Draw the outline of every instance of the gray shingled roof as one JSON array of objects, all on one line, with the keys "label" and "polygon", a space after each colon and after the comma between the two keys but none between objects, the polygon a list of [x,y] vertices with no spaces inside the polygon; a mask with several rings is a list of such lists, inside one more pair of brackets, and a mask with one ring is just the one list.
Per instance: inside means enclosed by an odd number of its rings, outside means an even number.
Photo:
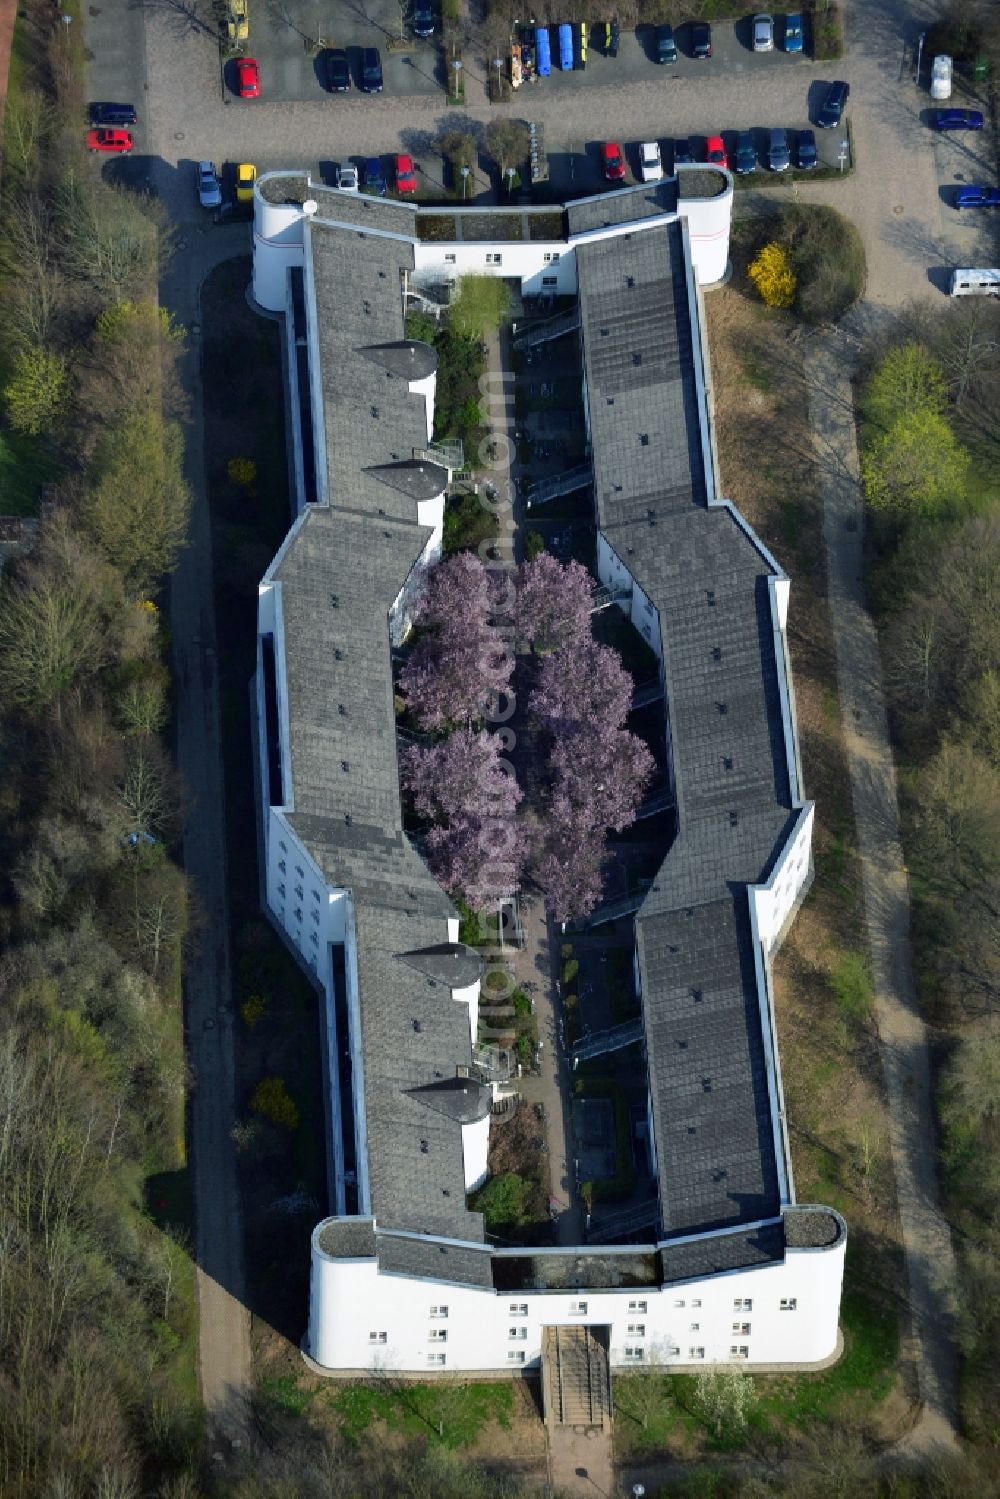
[{"label": "gray shingled roof", "polygon": [[363,471],[417,502],[431,499],[445,492],[448,482],[448,470],[441,465],[424,460],[410,459],[387,464],[373,465]]},{"label": "gray shingled roof", "polygon": [[592,230],[677,211],[677,184],[673,178],[664,178],[655,183],[638,184],[628,188],[615,188],[601,194],[572,202],[566,205],[569,237]]},{"label": "gray shingled roof", "polygon": [[769,564],[728,509],[707,504],[681,228],[676,224],[578,248],[576,256],[599,526],[659,612],[680,830],[636,919],[663,1226],[668,1235],[772,1217],[778,1212],[779,1192],[745,884],[764,878],[792,816],[768,592]]},{"label": "gray shingled roof", "polygon": [[490,1086],[469,1076],[457,1076],[425,1084],[409,1090],[410,1096],[428,1108],[462,1125],[479,1122],[489,1114],[491,1108],[492,1094]]},{"label": "gray shingled roof", "polygon": [[421,380],[436,372],[438,364],[437,353],[433,345],[419,340],[404,339],[362,348],[359,352],[372,362],[391,374],[408,381]]},{"label": "gray shingled roof", "polygon": [[429,978],[456,990],[469,987],[481,978],[484,966],[483,959],[478,951],[460,942],[436,944],[418,951],[404,953],[400,956],[412,967]]}]

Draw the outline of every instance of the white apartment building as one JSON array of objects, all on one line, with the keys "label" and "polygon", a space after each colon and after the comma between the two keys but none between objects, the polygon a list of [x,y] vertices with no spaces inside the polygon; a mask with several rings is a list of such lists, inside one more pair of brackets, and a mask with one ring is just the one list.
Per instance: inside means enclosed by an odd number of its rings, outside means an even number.
[{"label": "white apartment building", "polygon": [[[785,629],[790,581],[719,488],[700,290],[725,274],[732,195],[729,173],[697,167],[660,183],[543,210],[430,209],[327,190],[300,174],[267,174],[256,185],[253,295],[284,319],[298,515],[259,588],[256,745],[266,909],[324,995],[330,1213],[314,1228],[306,1353],[329,1371],[537,1370],[553,1327],[596,1328],[613,1366],[653,1361],[683,1369],[718,1360],[808,1368],[835,1355],[847,1227],[833,1209],[795,1203],[768,963],[811,879],[812,806],[803,794]],[[648,1078],[648,1136],[657,1193],[631,1242],[530,1249],[492,1245],[466,1196],[486,1178],[493,1087],[475,1059],[481,959],[458,942],[458,915],[404,831],[398,777],[391,652],[406,630],[407,601],[439,554],[450,457],[432,446],[435,350],[405,336],[408,303],[470,270],[514,278],[526,294],[573,296],[578,317],[599,574],[660,660],[676,826],[651,889],[635,902],[635,960]]]}]

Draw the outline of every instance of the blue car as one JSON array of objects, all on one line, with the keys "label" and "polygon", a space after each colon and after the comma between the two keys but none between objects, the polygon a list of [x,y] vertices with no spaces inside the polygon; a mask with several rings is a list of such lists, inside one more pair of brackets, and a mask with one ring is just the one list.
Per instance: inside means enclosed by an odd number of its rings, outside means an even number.
[{"label": "blue car", "polygon": [[803,49],[803,19],[801,13],[794,13],[786,16],[784,30],[784,49],[786,53],[801,53]]},{"label": "blue car", "polygon": [[386,196],[387,187],[386,180],[381,161],[379,157],[370,157],[365,160],[364,173],[364,191],[370,194],[380,196]]},{"label": "blue car", "polygon": [[934,117],[934,125],[939,131],[952,130],[981,130],[984,126],[984,116],[982,112],[974,110],[958,108],[950,108],[936,111]]},{"label": "blue car", "polygon": [[558,26],[559,62],[561,71],[572,71],[574,66],[572,28],[567,22]]},{"label": "blue car", "polygon": [[992,186],[968,184],[959,186],[956,190],[954,206],[958,209],[974,207],[1000,207],[1000,188]]},{"label": "blue car", "polygon": [[810,170],[815,168],[818,163],[815,133],[811,130],[801,130],[798,134],[797,146],[798,166],[800,170]]},{"label": "blue car", "polygon": [[540,26],[536,28],[536,72],[538,77],[548,77],[551,73],[551,55],[548,27]]},{"label": "blue car", "polygon": [[849,93],[849,87],[846,82],[838,80],[831,83],[824,101],[817,114],[816,123],[820,128],[835,128],[839,126]]},{"label": "blue car", "polygon": [[757,165],[757,158],[752,135],[749,131],[737,133],[734,156],[734,168],[737,174],[745,175],[755,172]]}]

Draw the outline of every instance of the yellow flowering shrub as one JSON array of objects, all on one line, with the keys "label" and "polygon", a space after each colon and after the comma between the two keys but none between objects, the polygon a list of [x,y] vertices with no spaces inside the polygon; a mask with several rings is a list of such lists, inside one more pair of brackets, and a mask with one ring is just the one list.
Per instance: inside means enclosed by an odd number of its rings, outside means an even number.
[{"label": "yellow flowering shrub", "polygon": [[764,246],[749,267],[749,276],[766,306],[777,308],[789,308],[793,304],[796,285],[796,280],[788,254],[779,244],[773,242]]},{"label": "yellow flowering shrub", "polygon": [[255,1089],[251,1099],[251,1110],[280,1127],[292,1131],[298,1127],[300,1117],[298,1108],[288,1092],[284,1080],[278,1076],[262,1079]]}]

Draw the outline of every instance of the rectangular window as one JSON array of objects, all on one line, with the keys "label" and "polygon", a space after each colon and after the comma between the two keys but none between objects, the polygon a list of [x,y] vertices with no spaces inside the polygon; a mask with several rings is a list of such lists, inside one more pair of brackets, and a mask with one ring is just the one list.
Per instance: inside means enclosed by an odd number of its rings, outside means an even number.
[{"label": "rectangular window", "polygon": [[280,859],[278,865],[278,867],[281,873],[286,873],[286,862],[284,859]]},{"label": "rectangular window", "polygon": [[310,941],[313,945],[318,947],[318,937],[316,933],[310,933]]},{"label": "rectangular window", "polygon": [[732,1335],[739,1336],[749,1336],[751,1333],[751,1323],[746,1323],[734,1322],[732,1325]]},{"label": "rectangular window", "polygon": [[509,1362],[520,1364],[524,1364],[526,1360],[526,1352],[519,1350],[509,1350],[507,1356]]},{"label": "rectangular window", "polygon": [[428,1342],[446,1342],[448,1337],[448,1330],[444,1328],[430,1328],[428,1334]]},{"label": "rectangular window", "polygon": [[647,1300],[630,1300],[628,1304],[628,1309],[630,1313],[634,1312],[644,1314],[647,1312]]},{"label": "rectangular window", "polygon": [[296,897],[300,900],[304,898],[304,890],[302,885],[298,885],[295,889],[295,893]]},{"label": "rectangular window", "polygon": [[486,264],[491,264],[499,266],[502,265],[502,254],[498,253],[486,253]]},{"label": "rectangular window", "polygon": [[296,922],[301,923],[302,921],[302,912],[301,908],[296,908],[294,912],[294,918]]},{"label": "rectangular window", "polygon": [[743,1311],[748,1312],[752,1311],[752,1307],[753,1303],[751,1298],[734,1298],[733,1310],[737,1312]]},{"label": "rectangular window", "polygon": [[628,1333],[630,1336],[641,1337],[645,1337],[645,1324],[641,1323],[628,1324]]},{"label": "rectangular window", "polygon": [[693,1298],[690,1303],[691,1308],[700,1308],[702,1304],[701,1298]]},{"label": "rectangular window", "polygon": [[705,1356],[705,1351],[704,1347],[689,1347],[688,1356],[691,1361],[703,1360]]},{"label": "rectangular window", "polygon": [[511,1303],[509,1306],[509,1314],[512,1316],[527,1316],[528,1312],[528,1305],[525,1303]]},{"label": "rectangular window", "polygon": [[549,275],[549,276],[542,276],[542,283],[543,287],[552,288],[558,285],[558,276]]},{"label": "rectangular window", "polygon": [[315,890],[311,891],[312,896],[315,901],[319,902],[321,898],[319,891]]},{"label": "rectangular window", "polygon": [[429,1365],[435,1367],[446,1367],[446,1354],[442,1352],[432,1352],[427,1354],[427,1360]]},{"label": "rectangular window", "polygon": [[452,264],[456,263],[456,253],[446,253],[444,257],[446,263]]},{"label": "rectangular window", "polygon": [[686,1304],[684,1299],[675,1299],[673,1304],[675,1308],[684,1308]]},{"label": "rectangular window", "polygon": [[743,1360],[748,1359],[749,1353],[748,1345],[732,1345],[730,1349],[730,1357],[734,1359]]},{"label": "rectangular window", "polygon": [[383,1331],[369,1331],[369,1342],[383,1344],[387,1343],[387,1332]]},{"label": "rectangular window", "polygon": [[287,853],[287,844],[283,841],[279,840],[279,847],[283,853]]},{"label": "rectangular window", "polygon": [[526,1340],[527,1334],[527,1328],[524,1326],[511,1326],[508,1331],[509,1340]]},{"label": "rectangular window", "polygon": [[286,893],[286,888],[284,884],[280,884],[278,887],[278,892],[281,899],[284,900]]},{"label": "rectangular window", "polygon": [[303,869],[299,866],[295,866],[295,870],[296,874],[300,879],[304,879],[304,873]]},{"label": "rectangular window", "polygon": [[700,1330],[700,1323],[696,1322],[692,1322],[689,1326],[689,1332],[696,1332]]},{"label": "rectangular window", "polygon": [[782,1298],[780,1301],[780,1310],[785,1311],[795,1311],[797,1308],[797,1298]]},{"label": "rectangular window", "polygon": [[627,1362],[637,1363],[644,1361],[644,1349],[640,1346],[632,1346],[626,1345],[625,1350],[625,1358]]},{"label": "rectangular window", "polygon": [[561,256],[561,252],[543,253],[543,263],[555,263],[559,262]]},{"label": "rectangular window", "polygon": [[578,1302],[571,1302],[570,1307],[571,1314],[578,1315],[586,1315],[588,1311],[588,1301],[580,1301]]},{"label": "rectangular window", "polygon": [[439,1319],[447,1319],[449,1309],[447,1305],[432,1305],[429,1310],[429,1317]]}]

